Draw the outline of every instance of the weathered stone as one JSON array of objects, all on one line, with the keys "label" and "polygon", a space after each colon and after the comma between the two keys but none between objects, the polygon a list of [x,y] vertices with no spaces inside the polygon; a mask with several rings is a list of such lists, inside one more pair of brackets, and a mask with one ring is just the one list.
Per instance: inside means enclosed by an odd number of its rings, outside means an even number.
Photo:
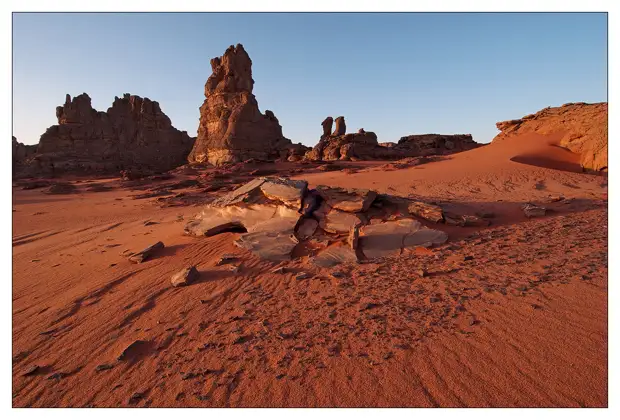
[{"label": "weathered stone", "polygon": [[273,217],[268,220],[258,223],[248,229],[248,233],[242,235],[235,243],[235,245],[253,252],[261,258],[271,261],[283,261],[291,259],[291,254],[298,242],[294,233],[294,229],[300,215],[295,211],[283,206],[278,206]]},{"label": "weathered stone", "polygon": [[299,220],[295,228],[295,232],[296,236],[299,240],[305,240],[310,238],[315,232],[319,224],[318,221],[312,218],[303,217],[299,219]]},{"label": "weathered stone", "polygon": [[346,134],[346,127],[345,120],[343,116],[340,116],[335,119],[335,122],[336,126],[334,131],[331,136],[341,136]]},{"label": "weathered stone", "polygon": [[315,265],[326,268],[333,267],[339,264],[357,262],[357,257],[355,251],[350,248],[350,247],[342,245],[338,245],[329,247],[320,252],[318,255],[311,260]]},{"label": "weathered stone", "polygon": [[351,229],[362,224],[362,221],[358,215],[351,213],[336,210],[332,210],[319,220],[321,228],[327,232],[334,233],[349,233]]},{"label": "weathered stone", "polygon": [[197,280],[199,276],[199,272],[197,270],[195,266],[191,266],[181,270],[181,271],[172,276],[171,282],[174,287],[185,286],[190,284]]},{"label": "weathered stone", "polygon": [[155,252],[164,248],[164,243],[160,241],[148,247],[141,251],[131,255],[128,260],[135,263],[141,263],[151,258]]},{"label": "weathered stone", "polygon": [[409,213],[435,223],[440,223],[443,219],[443,213],[442,208],[436,205],[416,201],[409,204],[408,209]]},{"label": "weathered stone", "polygon": [[351,249],[356,250],[357,250],[359,242],[359,226],[356,225],[350,229],[349,234],[347,240],[347,242]]},{"label": "weathered stone", "polygon": [[227,206],[256,201],[251,199],[262,193],[260,189],[261,185],[265,182],[265,178],[261,177],[262,178],[256,178],[251,181],[232,191],[224,196],[214,200],[212,204],[215,206]]},{"label": "weathered stone", "polygon": [[334,120],[331,116],[328,116],[321,124],[323,128],[323,136],[321,137],[330,136],[331,132]]},{"label": "weathered stone", "polygon": [[545,216],[546,212],[546,208],[532,204],[533,203],[527,203],[522,206],[522,209],[524,213],[528,218]]},{"label": "weathered stone", "polygon": [[280,201],[286,204],[300,209],[302,200],[306,192],[308,183],[306,181],[296,180],[292,180],[284,178],[267,178],[260,186],[261,190],[266,197],[272,200]]},{"label": "weathered stone", "polygon": [[250,232],[254,231],[258,225],[271,219],[278,218],[285,214],[289,217],[295,217],[295,224],[299,215],[295,211],[284,206],[280,206],[271,204],[258,204],[243,207],[233,206],[220,207],[211,205],[205,206],[202,211],[197,217],[197,219],[189,222],[185,227],[185,233],[194,236],[213,236],[226,231],[243,231],[244,229]]},{"label": "weathered stone", "polygon": [[271,160],[286,158],[289,153],[295,153],[292,142],[283,136],[281,127],[273,112],[266,110],[264,115],[259,111],[258,104],[253,94],[252,61],[240,43],[228,48],[222,57],[218,57],[211,60],[212,73],[205,85],[205,100],[200,108],[200,122],[196,142],[188,158],[190,162],[208,162],[215,165],[240,162],[250,159]]},{"label": "weathered stone", "polygon": [[238,260],[239,256],[232,254],[223,254],[218,260],[215,265],[220,266]]},{"label": "weathered stone", "polygon": [[364,226],[360,231],[360,245],[366,258],[370,259],[400,255],[404,247],[427,246],[437,245],[443,243],[447,240],[447,234],[441,231],[425,228],[420,222],[410,219],[401,219],[403,220],[392,221]]},{"label": "weathered stone", "polygon": [[347,189],[336,187],[330,187],[321,185],[316,188],[319,193],[328,205],[335,209],[350,212],[362,212],[367,211],[370,206],[377,196],[376,192],[365,189]]}]

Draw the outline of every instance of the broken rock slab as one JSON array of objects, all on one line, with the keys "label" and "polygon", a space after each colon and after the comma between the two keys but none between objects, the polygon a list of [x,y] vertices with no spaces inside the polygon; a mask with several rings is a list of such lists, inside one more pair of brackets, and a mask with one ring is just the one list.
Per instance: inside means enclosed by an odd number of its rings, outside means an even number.
[{"label": "broken rock slab", "polygon": [[527,203],[522,206],[522,209],[524,213],[528,218],[545,216],[546,212],[546,208],[532,204],[533,203]]},{"label": "broken rock slab", "polygon": [[315,232],[319,224],[318,221],[312,218],[302,217],[297,223],[295,230],[296,237],[300,240],[306,240],[310,238]]},{"label": "broken rock slab", "polygon": [[299,214],[293,210],[283,206],[278,206],[274,217],[270,219],[255,225],[239,238],[235,243],[238,247],[249,250],[263,259],[276,262],[290,260],[292,252],[295,247],[299,242],[295,235],[294,230],[299,218]]},{"label": "broken rock slab", "polygon": [[316,189],[326,202],[330,206],[334,209],[354,213],[367,211],[370,206],[377,196],[375,191],[364,189],[347,189],[336,187],[330,187],[322,185],[316,188]]},{"label": "broken rock slab", "polygon": [[179,272],[172,276],[171,281],[172,285],[175,287],[185,286],[190,284],[196,281],[199,277],[199,273],[194,265],[183,269]]},{"label": "broken rock slab", "polygon": [[436,223],[443,221],[444,217],[442,209],[440,206],[435,205],[417,201],[411,202],[408,206],[408,210],[410,214],[417,216],[429,221]]},{"label": "broken rock slab", "polygon": [[301,180],[292,180],[285,178],[268,178],[261,184],[260,188],[262,192],[268,199],[282,202],[289,206],[291,206],[300,209],[301,207],[302,200],[307,190],[308,182]]},{"label": "broken rock slab", "polygon": [[332,209],[320,219],[320,225],[323,230],[330,233],[348,233],[354,227],[362,225],[363,221],[358,215],[342,211]]},{"label": "broken rock slab", "polygon": [[287,178],[269,177],[259,177],[245,184],[222,197],[213,201],[212,205],[222,207],[235,205],[248,204],[266,203],[270,201],[279,201],[289,206],[299,209],[303,198],[307,189],[307,182],[302,180],[291,180]]},{"label": "broken rock slab", "polygon": [[401,254],[403,248],[421,246],[426,247],[440,244],[446,242],[449,236],[444,232],[427,228],[417,221],[410,219],[403,219],[401,220],[384,222],[365,226],[360,229],[360,245],[365,257],[371,259],[397,256]]},{"label": "broken rock slab", "polygon": [[348,246],[340,245],[329,247],[320,252],[318,255],[311,260],[315,265],[326,268],[333,267],[343,263],[352,263],[358,261],[355,251]]},{"label": "broken rock slab", "polygon": [[258,204],[247,206],[231,206],[221,207],[210,205],[206,206],[196,219],[188,223],[185,227],[185,233],[194,236],[210,236],[229,231],[241,231],[245,230],[250,231],[256,225],[276,217],[283,212],[292,212],[297,216],[294,211],[283,206],[264,204]]}]

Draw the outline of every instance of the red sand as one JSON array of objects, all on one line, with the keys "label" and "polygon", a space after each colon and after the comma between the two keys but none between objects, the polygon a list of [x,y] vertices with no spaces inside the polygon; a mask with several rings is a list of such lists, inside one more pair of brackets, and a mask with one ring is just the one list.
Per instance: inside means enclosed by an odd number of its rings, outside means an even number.
[{"label": "red sand", "polygon": [[[200,209],[193,206],[160,209],[150,200],[133,200],[127,190],[48,196],[37,190],[14,190],[13,237],[13,405],[17,407],[149,406],[316,407],[374,406],[431,407],[607,407],[607,210],[605,177],[572,172],[579,157],[552,145],[555,139],[533,136],[453,155],[442,161],[400,170],[377,169],[382,163],[365,163],[359,173],[330,172],[298,175],[311,183],[370,188],[384,193],[437,200],[452,208],[496,213],[493,225],[487,228],[445,228],[451,238],[447,245],[428,251],[415,251],[386,262],[339,267],[346,275],[339,279],[308,264],[306,258],[288,263],[291,273],[272,274],[274,266],[232,246],[233,232],[202,240],[183,236],[183,224]],[[541,219],[526,220],[519,207],[525,201],[541,202],[559,194],[569,199],[546,205],[556,211]],[[121,253],[125,250],[137,251],[159,240],[167,246],[160,256],[140,265],[131,264]],[[172,288],[169,277],[187,264],[196,264],[201,276],[198,282],[183,288]],[[225,252],[242,255],[239,273],[214,264]],[[124,361],[116,361],[123,350],[137,339],[145,342]],[[294,280],[300,270],[315,275],[309,280]],[[32,374],[23,376],[34,364],[40,368]],[[107,364],[112,368],[98,371],[95,367]],[[159,223],[144,227],[145,219]]]}]

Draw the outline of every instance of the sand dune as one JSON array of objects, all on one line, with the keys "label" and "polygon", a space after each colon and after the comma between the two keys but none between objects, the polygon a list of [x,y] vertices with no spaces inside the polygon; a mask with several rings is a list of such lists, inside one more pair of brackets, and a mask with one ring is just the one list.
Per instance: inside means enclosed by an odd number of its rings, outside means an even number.
[{"label": "sand dune", "polygon": [[[420,249],[383,262],[342,265],[336,270],[313,267],[306,256],[289,263],[272,264],[232,245],[235,232],[199,239],[182,235],[184,222],[198,212],[199,206],[160,207],[155,199],[131,199],[133,192],[119,187],[114,179],[100,182],[115,186],[110,191],[88,192],[78,182],[78,194],[48,196],[40,190],[13,190],[13,405],[17,407],[151,406],[156,407],[378,407],[391,406],[414,407],[605,407],[607,402],[607,226],[606,177],[572,171],[579,157],[554,145],[556,138],[534,134],[449,156],[443,160],[397,170],[386,170],[384,162],[352,162],[344,165],[360,167],[356,173],[332,172],[299,173],[296,177],[314,184],[370,188],[384,193],[435,200],[460,211],[495,213],[491,227],[439,227],[451,235],[448,244],[428,250]],[[172,288],[169,277],[188,264],[195,264],[202,275],[194,285]],[[164,252],[142,264],[131,264],[126,257],[127,250],[138,251],[157,241],[165,242]],[[526,201],[542,203],[554,211],[544,218],[528,220],[519,207]],[[228,253],[239,254],[239,261],[231,264],[216,265],[221,256]],[[271,272],[280,265],[289,268],[283,275]],[[298,272],[310,273],[310,279],[295,280]]]}]

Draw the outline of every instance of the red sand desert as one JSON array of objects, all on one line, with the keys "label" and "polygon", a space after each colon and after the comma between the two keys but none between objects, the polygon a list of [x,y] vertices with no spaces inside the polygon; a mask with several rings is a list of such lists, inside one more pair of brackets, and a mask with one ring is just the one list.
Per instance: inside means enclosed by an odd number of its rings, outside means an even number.
[{"label": "red sand desert", "polygon": [[[608,406],[607,365],[607,175],[578,172],[580,156],[556,145],[562,134],[544,135],[529,133],[415,166],[398,169],[386,162],[337,162],[342,170],[324,171],[303,163],[252,164],[226,176],[205,166],[176,171],[173,180],[149,180],[146,186],[114,179],[63,178],[77,190],[71,194],[46,194],[46,188],[23,190],[16,181],[13,191],[13,406],[18,407],[602,407]],[[379,193],[435,201],[456,212],[493,215],[491,226],[460,227],[424,222],[427,226],[447,232],[450,239],[441,246],[405,250],[400,256],[324,269],[310,263],[312,250],[302,249],[292,261],[272,263],[232,244],[241,233],[227,232],[204,239],[183,235],[183,226],[209,201],[224,191],[209,191],[210,180],[237,177],[238,185],[252,179],[251,170],[308,180],[309,184],[375,189]],[[172,287],[170,277],[188,265],[195,265],[200,277],[187,287]],[[162,240],[166,247],[141,265],[130,262],[126,256]],[[528,220],[520,206],[528,201],[547,207],[548,215]],[[148,197],[157,185],[185,181],[164,195]],[[217,263],[225,253],[238,256],[233,263]]]}]

